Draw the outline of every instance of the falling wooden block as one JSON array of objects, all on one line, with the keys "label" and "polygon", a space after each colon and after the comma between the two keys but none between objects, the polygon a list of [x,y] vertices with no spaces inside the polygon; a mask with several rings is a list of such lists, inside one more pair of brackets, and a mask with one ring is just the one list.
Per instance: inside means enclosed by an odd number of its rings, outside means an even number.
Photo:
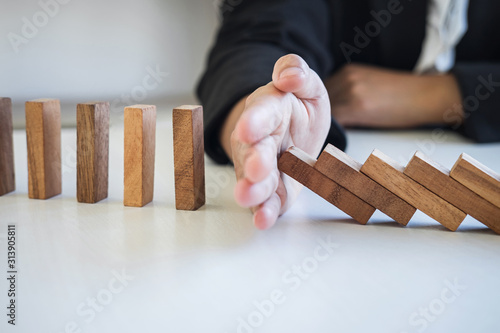
[{"label": "falling wooden block", "polygon": [[500,208],[500,175],[495,172],[474,159],[465,153],[462,154],[453,167],[450,173],[451,177],[467,187],[480,196],[496,206]]},{"label": "falling wooden block", "polygon": [[62,186],[61,181],[61,121],[60,104],[59,100],[53,99],[37,99],[39,100],[29,101],[25,103],[28,162],[28,176],[29,198],[34,199],[47,199],[52,197],[61,193]]},{"label": "falling wooden block", "polygon": [[204,161],[203,120],[203,110],[201,106],[196,106],[187,105],[178,107],[173,110],[173,129],[174,151],[175,187],[175,193],[176,209],[181,210],[196,210],[205,204],[205,184]]},{"label": "falling wooden block", "polygon": [[13,146],[13,133],[12,110],[12,103],[10,98],[0,98],[0,196],[4,195],[15,190],[15,178]]},{"label": "falling wooden block", "polygon": [[497,233],[500,233],[500,208],[485,200],[475,193],[449,176],[451,172],[432,160],[421,152],[416,152],[412,159],[405,168],[404,173],[428,189],[453,205],[459,209],[480,221]]},{"label": "falling wooden block", "polygon": [[322,153],[315,165],[316,169],[372,206],[386,214],[402,225],[407,225],[414,214],[416,209],[400,198],[359,171],[362,165],[333,145],[329,144]]},{"label": "falling wooden block", "polygon": [[361,224],[366,224],[375,211],[375,208],[362,200],[346,189],[327,177],[319,171],[315,169],[316,160],[298,148],[291,146],[280,158],[278,164],[279,170],[296,180],[353,218]]},{"label": "falling wooden block", "polygon": [[77,105],[77,198],[78,202],[87,203],[95,203],[108,197],[108,172],[109,150],[109,103],[105,102],[96,102],[94,103],[85,103]]},{"label": "falling wooden block", "polygon": [[361,168],[362,172],[413,206],[437,221],[450,230],[455,231],[466,216],[466,214],[413,180],[403,173],[405,169],[396,162],[378,150],[374,150],[365,163]]},{"label": "falling wooden block", "polygon": [[156,106],[150,105],[133,105],[135,106],[126,107],[124,113],[124,206],[140,207],[144,206],[153,200],[154,186],[155,143],[156,131]]}]

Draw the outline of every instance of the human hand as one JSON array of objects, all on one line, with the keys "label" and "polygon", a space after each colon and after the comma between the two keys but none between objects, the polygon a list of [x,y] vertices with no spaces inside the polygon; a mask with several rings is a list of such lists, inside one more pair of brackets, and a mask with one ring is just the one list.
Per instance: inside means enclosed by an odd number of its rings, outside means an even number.
[{"label": "human hand", "polygon": [[[276,62],[272,77],[272,82],[258,89],[233,109],[222,129],[221,138],[224,148],[232,157],[238,181],[235,190],[235,198],[239,205],[251,208],[254,214],[254,224],[261,229],[266,229],[272,226],[278,218],[293,202],[301,188],[300,184],[279,172],[277,165],[278,156],[291,146],[296,146],[313,156],[318,156],[327,135],[331,120],[329,99],[325,86],[317,74],[309,68],[303,59],[296,55],[288,55],[281,58]],[[232,133],[230,137],[230,148],[228,133]]]},{"label": "human hand", "polygon": [[[362,65],[350,64],[342,68],[325,82],[330,96],[333,117],[342,125],[348,127],[360,126],[367,127],[402,128],[414,127],[429,124],[446,124],[445,113],[451,109],[463,119],[463,109],[455,107],[461,103],[460,92],[456,80],[451,74],[437,75],[418,75],[408,72],[397,71]],[[456,116],[452,119],[456,121]]]}]

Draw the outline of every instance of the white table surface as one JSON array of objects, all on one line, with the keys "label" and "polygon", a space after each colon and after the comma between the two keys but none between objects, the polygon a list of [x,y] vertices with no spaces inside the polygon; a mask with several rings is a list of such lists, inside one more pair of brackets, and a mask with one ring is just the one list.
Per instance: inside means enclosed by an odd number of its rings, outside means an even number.
[{"label": "white table surface", "polygon": [[[110,130],[110,165],[109,198],[94,205],[76,203],[76,129],[68,128],[62,130],[63,194],[46,201],[29,200],[27,194],[26,138],[24,130],[16,130],[14,136],[17,191],[0,198],[0,270],[7,276],[7,224],[15,224],[17,231],[17,326],[7,325],[7,279],[2,277],[0,284],[1,332],[344,332],[500,332],[500,237],[471,217],[467,217],[457,232],[451,232],[419,211],[404,228],[377,211],[367,226],[360,225],[339,210],[308,190],[303,191],[294,207],[269,231],[259,231],[253,228],[250,211],[237,206],[233,200],[234,172],[230,166],[217,166],[208,160],[206,168],[207,204],[197,212],[175,211],[174,196],[171,123],[169,109],[160,108],[158,112],[155,187],[154,202],[143,208],[123,208],[123,127],[116,120]],[[375,147],[405,164],[416,149],[420,149],[445,166],[451,167],[461,152],[466,152],[496,171],[500,171],[500,144],[475,145],[454,134],[425,131],[401,132],[350,131],[348,153],[362,163]],[[121,282],[114,276],[123,274],[129,277]],[[450,289],[450,285],[458,285],[458,289]]]}]

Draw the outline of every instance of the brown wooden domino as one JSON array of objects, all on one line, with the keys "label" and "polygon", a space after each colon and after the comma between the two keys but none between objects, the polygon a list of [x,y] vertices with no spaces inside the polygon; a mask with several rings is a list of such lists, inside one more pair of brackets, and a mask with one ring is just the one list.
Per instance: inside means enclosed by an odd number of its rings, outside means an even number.
[{"label": "brown wooden domino", "polygon": [[374,150],[365,163],[361,168],[362,172],[413,206],[437,221],[450,230],[455,231],[466,216],[466,214],[413,180],[403,173],[405,169],[396,162],[378,150]]},{"label": "brown wooden domino", "polygon": [[283,172],[289,176],[302,184],[353,218],[361,224],[366,224],[375,211],[375,208],[362,200],[314,168],[316,160],[298,148],[291,146],[280,158],[278,164],[279,170]]},{"label": "brown wooden domino", "polygon": [[28,176],[29,198],[34,199],[47,199],[60,194],[62,189],[61,176],[61,121],[60,104],[59,100],[53,99],[37,99],[39,100],[29,101],[25,103],[27,144],[28,158]]},{"label": "brown wooden domino", "polygon": [[12,104],[11,99],[9,98],[0,98],[0,196],[4,195],[15,190],[15,178],[14,161],[13,138]]},{"label": "brown wooden domino", "polygon": [[316,169],[372,206],[386,214],[402,225],[407,225],[417,209],[415,208],[364,174],[360,172],[361,164],[356,161],[339,149],[334,146],[329,144],[322,153],[315,165]]},{"label": "brown wooden domino", "polygon": [[133,105],[125,108],[124,115],[124,206],[140,207],[144,206],[153,200],[154,188],[155,141],[156,135],[156,106],[150,105]]},{"label": "brown wooden domino", "polygon": [[472,191],[449,176],[450,171],[432,160],[421,152],[416,152],[406,167],[404,173],[459,209],[480,221],[497,233],[500,233],[500,208],[483,199]]},{"label": "brown wooden domino", "polygon": [[204,160],[203,121],[203,110],[201,106],[184,105],[173,109],[173,128],[175,183],[175,193],[176,209],[181,210],[196,210],[205,204],[205,183]]},{"label": "brown wooden domino", "polygon": [[87,203],[96,203],[108,197],[108,172],[109,150],[109,103],[105,102],[96,102],[94,103],[85,103],[77,105],[77,198],[78,202]]},{"label": "brown wooden domino", "polygon": [[450,173],[451,177],[470,189],[477,194],[491,203],[500,208],[500,175],[495,172],[474,159],[468,155],[464,153],[459,158],[453,167]]}]

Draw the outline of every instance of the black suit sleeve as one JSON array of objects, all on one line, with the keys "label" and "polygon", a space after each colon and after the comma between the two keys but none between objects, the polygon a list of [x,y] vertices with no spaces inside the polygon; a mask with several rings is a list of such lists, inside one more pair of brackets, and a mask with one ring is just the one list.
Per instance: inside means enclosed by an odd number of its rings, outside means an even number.
[{"label": "black suit sleeve", "polygon": [[500,63],[458,62],[452,71],[458,82],[461,91],[465,117],[465,121],[458,129],[463,135],[481,143],[500,141]]},{"label": "black suit sleeve", "polygon": [[[198,85],[197,94],[204,107],[205,149],[208,155],[218,163],[228,163],[229,161],[219,142],[219,132],[223,121],[233,106],[242,98],[261,86],[270,83],[274,64],[281,56],[291,53],[299,54],[323,80],[331,71],[333,65],[330,47],[331,29],[331,16],[329,0],[229,0],[222,3],[223,21],[208,59],[206,70]],[[328,140],[343,150],[345,147],[345,136],[341,128],[333,121]]]}]

